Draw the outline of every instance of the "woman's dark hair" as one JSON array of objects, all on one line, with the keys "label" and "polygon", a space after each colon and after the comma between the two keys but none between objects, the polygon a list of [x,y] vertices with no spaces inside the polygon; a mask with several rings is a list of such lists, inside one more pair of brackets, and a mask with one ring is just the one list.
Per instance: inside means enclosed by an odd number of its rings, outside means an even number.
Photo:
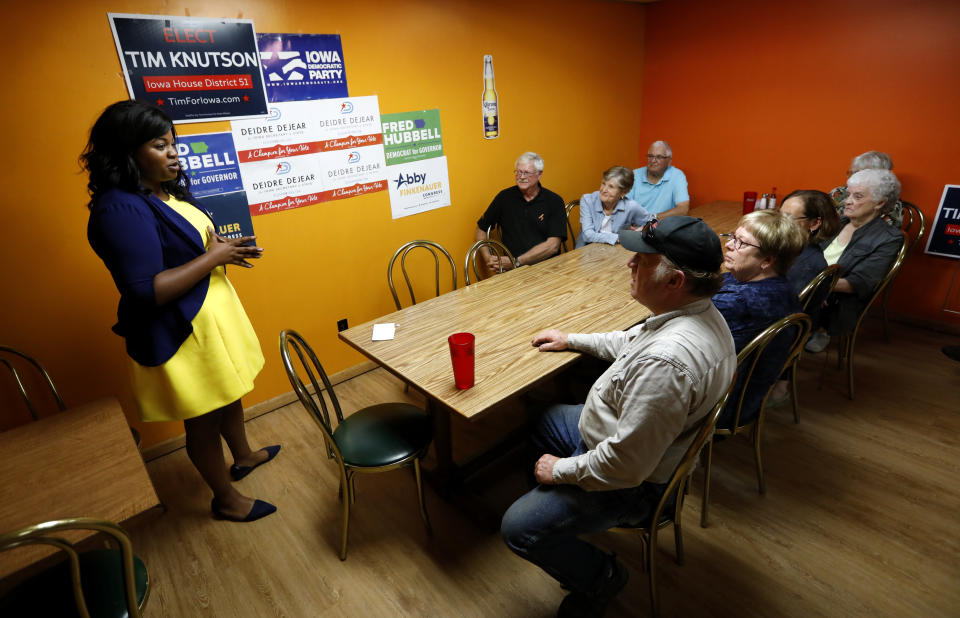
[{"label": "woman's dark hair", "polygon": [[832,199],[828,194],[818,190],[796,190],[785,196],[781,204],[794,197],[800,198],[804,205],[804,215],[809,219],[821,219],[821,225],[818,229],[811,232],[809,240],[811,244],[818,243],[823,240],[832,238],[841,230],[841,223]]},{"label": "woman's dark hair", "polygon": [[[111,189],[117,188],[131,192],[148,193],[140,183],[140,173],[133,154],[145,143],[171,132],[176,141],[176,132],[171,119],[160,109],[145,102],[134,100],[125,100],[110,105],[102,113],[92,127],[88,143],[80,158],[81,165],[89,174],[88,191],[91,197],[88,207],[92,207],[96,199]],[[176,179],[162,184],[162,188],[179,200],[192,201],[189,190],[189,180],[180,169]]]}]

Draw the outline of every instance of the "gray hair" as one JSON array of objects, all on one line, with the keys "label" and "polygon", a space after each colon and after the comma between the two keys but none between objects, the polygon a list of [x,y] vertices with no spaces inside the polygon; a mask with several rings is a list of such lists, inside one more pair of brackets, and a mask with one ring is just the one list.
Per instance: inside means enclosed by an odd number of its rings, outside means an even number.
[{"label": "gray hair", "polygon": [[863,153],[853,158],[851,162],[850,169],[857,171],[869,169],[884,170],[893,170],[893,165],[892,160],[888,154],[883,152],[871,150]]},{"label": "gray hair", "polygon": [[875,202],[886,200],[881,209],[882,214],[889,212],[899,199],[901,188],[900,182],[892,171],[877,169],[867,169],[856,172],[847,179],[847,187],[857,186],[866,187]]},{"label": "gray hair", "polygon": [[514,164],[517,166],[521,163],[532,163],[538,173],[542,173],[544,168],[544,161],[537,153],[528,151],[519,156]]},{"label": "gray hair", "polygon": [[623,166],[613,166],[605,171],[602,176],[602,181],[611,181],[615,182],[620,190],[625,193],[630,191],[634,183],[634,174],[631,169]]},{"label": "gray hair", "polygon": [[659,145],[664,147],[666,151],[668,157],[672,157],[672,150],[669,144],[663,140],[657,140],[650,144],[650,148]]},{"label": "gray hair", "polygon": [[656,269],[650,276],[654,283],[662,283],[670,277],[673,271],[679,271],[684,274],[686,291],[693,296],[700,298],[708,298],[714,296],[721,288],[723,284],[723,275],[719,269],[715,272],[695,270],[684,266],[679,266],[663,254],[659,254],[660,260]]}]

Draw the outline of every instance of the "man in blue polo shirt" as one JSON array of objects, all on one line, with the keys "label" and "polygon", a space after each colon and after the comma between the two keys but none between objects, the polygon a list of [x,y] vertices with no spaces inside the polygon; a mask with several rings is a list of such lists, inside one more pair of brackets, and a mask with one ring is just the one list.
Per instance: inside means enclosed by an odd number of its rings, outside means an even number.
[{"label": "man in blue polo shirt", "polygon": [[647,166],[634,170],[634,185],[626,197],[639,203],[651,214],[655,215],[659,219],[670,216],[687,214],[689,207],[689,196],[686,177],[682,171],[671,166],[672,151],[666,141],[658,140],[650,145],[647,156]]}]

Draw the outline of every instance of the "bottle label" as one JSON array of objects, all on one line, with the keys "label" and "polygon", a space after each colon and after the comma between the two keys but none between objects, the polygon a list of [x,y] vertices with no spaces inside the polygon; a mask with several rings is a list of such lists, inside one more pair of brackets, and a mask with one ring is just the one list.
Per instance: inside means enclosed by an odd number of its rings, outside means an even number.
[{"label": "bottle label", "polygon": [[483,102],[482,111],[483,111],[484,129],[485,137],[490,138],[498,136],[499,132],[498,106],[497,102]]}]

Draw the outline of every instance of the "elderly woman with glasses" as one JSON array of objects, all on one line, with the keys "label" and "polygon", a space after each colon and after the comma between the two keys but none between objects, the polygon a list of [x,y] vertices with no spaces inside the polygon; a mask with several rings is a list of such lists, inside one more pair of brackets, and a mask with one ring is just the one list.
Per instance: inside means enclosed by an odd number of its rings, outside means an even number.
[{"label": "elderly woman with glasses", "polygon": [[[778,320],[800,310],[798,298],[786,276],[793,261],[801,252],[806,242],[805,234],[789,216],[773,210],[763,210],[750,213],[741,218],[739,225],[726,244],[723,264],[726,269],[723,286],[713,298],[714,304],[724,317],[731,332],[737,353],[766,328]],[[741,422],[750,420],[757,414],[764,395],[777,379],[782,363],[774,362],[779,356],[786,356],[788,349],[778,341],[767,348],[765,362],[757,367],[741,412]],[[728,406],[719,422],[722,427],[732,420],[734,406]],[[734,390],[739,391],[743,385],[738,382]]]},{"label": "elderly woman with glasses", "polygon": [[619,243],[618,231],[626,228],[637,230],[653,217],[638,203],[625,197],[634,184],[634,172],[629,168],[615,165],[604,172],[599,190],[589,194],[584,194],[580,201],[580,215],[581,231],[574,245],[578,248],[590,243],[604,243],[612,245]]},{"label": "elderly woman with glasses", "polygon": [[785,196],[779,211],[794,220],[807,237],[807,243],[786,274],[796,294],[800,293],[809,282],[827,267],[820,244],[825,239],[834,237],[841,227],[839,218],[828,195],[819,190],[796,190]]},{"label": "elderly woman with glasses", "polygon": [[806,346],[809,352],[823,351],[831,336],[852,332],[858,318],[876,287],[886,274],[902,246],[903,236],[899,229],[886,224],[882,218],[898,202],[901,187],[897,178],[891,171],[870,169],[854,173],[847,181],[847,193],[841,230],[835,237],[821,243],[826,263],[839,265],[840,278],[818,321],[826,329],[811,336]]}]

